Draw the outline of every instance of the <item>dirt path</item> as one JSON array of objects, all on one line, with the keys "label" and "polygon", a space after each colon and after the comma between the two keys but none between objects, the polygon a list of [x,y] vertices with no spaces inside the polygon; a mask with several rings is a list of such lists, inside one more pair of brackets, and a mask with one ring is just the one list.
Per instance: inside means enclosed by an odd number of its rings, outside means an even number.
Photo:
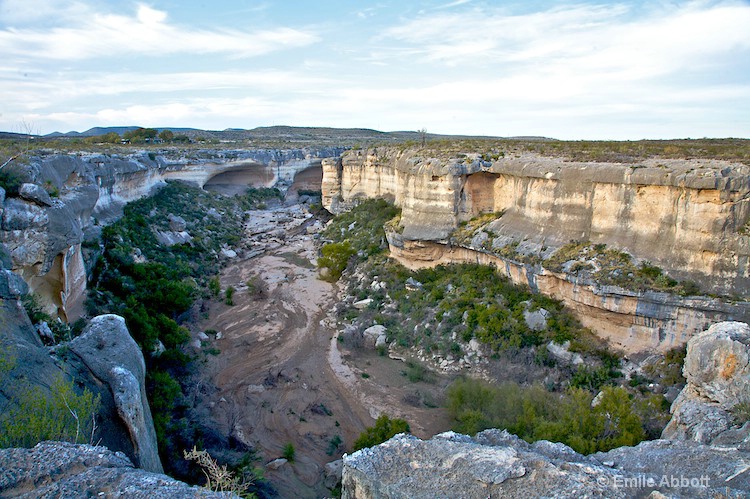
[{"label": "dirt path", "polygon": [[[320,229],[297,206],[252,213],[246,236],[254,250],[234,260],[221,274],[222,290],[231,285],[236,289],[233,307],[220,302],[212,303],[208,317],[197,325],[202,330],[212,329],[220,333],[212,345],[221,351],[209,360],[205,373],[219,390],[202,401],[211,407],[212,416],[227,435],[232,434],[256,448],[266,463],[281,456],[285,445],[291,443],[295,449],[295,461],[264,472],[283,497],[327,497],[328,491],[322,483],[325,464],[340,457],[351,445],[361,431],[383,412],[408,419],[416,435],[427,436],[447,427],[443,411],[405,402],[412,387],[400,373],[403,363],[364,352],[355,354],[340,351],[333,309],[337,301],[337,287],[318,279],[314,264],[316,253],[313,237],[309,233]],[[250,292],[246,284],[251,278],[262,279],[268,287],[267,295],[259,297]],[[344,443],[336,447],[336,436]]]}]

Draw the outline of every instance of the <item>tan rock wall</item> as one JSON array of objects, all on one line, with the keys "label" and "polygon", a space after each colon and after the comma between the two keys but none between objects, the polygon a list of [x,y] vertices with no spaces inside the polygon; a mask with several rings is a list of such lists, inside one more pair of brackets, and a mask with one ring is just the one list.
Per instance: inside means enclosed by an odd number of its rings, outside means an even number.
[{"label": "tan rock wall", "polygon": [[637,165],[564,162],[560,159],[525,156],[501,159],[491,164],[477,160],[433,159],[420,156],[418,151],[381,148],[347,152],[337,167],[324,168],[323,192],[324,204],[335,212],[347,209],[359,198],[382,197],[393,201],[401,207],[404,239],[447,242],[459,222],[487,212],[504,210],[504,215],[492,225],[492,232],[510,239],[552,248],[561,246],[572,240],[588,240],[620,249],[660,266],[673,278],[695,280],[707,291],[721,294],[747,296],[750,289],[750,238],[741,231],[750,216],[750,170],[746,165],[704,160],[647,160]]}]

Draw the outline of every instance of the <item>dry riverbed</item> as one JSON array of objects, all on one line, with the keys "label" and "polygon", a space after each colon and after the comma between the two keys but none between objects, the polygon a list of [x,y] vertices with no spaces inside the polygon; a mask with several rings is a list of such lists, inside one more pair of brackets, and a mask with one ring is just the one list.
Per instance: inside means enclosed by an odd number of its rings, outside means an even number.
[{"label": "dry riverbed", "polygon": [[[208,347],[218,349],[218,354],[209,358],[203,377],[219,390],[203,396],[213,418],[225,434],[231,434],[256,448],[265,465],[282,455],[284,446],[290,443],[295,447],[295,462],[265,468],[265,475],[283,497],[325,497],[330,493],[324,484],[325,464],[338,458],[348,450],[361,431],[382,413],[405,418],[417,436],[426,437],[448,429],[446,412],[438,407],[447,380],[434,376],[429,380],[410,383],[405,375],[406,364],[370,351],[347,351],[337,339],[341,326],[336,323],[333,310],[339,298],[339,287],[318,279],[316,267],[317,245],[314,236],[323,227],[301,204],[252,212],[246,228],[247,244],[251,249],[231,259],[221,275],[222,290],[232,285],[236,290],[232,306],[219,301],[212,302],[207,317],[197,325],[200,331],[215,330],[218,334],[210,336]],[[247,284],[253,277],[266,283],[267,293],[259,297]]]}]

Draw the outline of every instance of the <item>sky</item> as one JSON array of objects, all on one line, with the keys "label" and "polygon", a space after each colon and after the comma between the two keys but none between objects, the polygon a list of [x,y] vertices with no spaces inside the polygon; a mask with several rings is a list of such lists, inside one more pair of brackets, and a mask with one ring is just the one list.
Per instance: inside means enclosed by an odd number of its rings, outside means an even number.
[{"label": "sky", "polygon": [[22,132],[82,131],[97,126],[191,127],[212,130],[278,125],[371,128],[384,131],[424,129],[432,133],[505,136],[543,136],[561,139],[600,139],[633,140],[648,138],[750,137],[750,0],[562,1],[527,0],[518,2],[467,0],[382,1],[330,0],[321,1],[171,0],[0,0],[0,130]]}]

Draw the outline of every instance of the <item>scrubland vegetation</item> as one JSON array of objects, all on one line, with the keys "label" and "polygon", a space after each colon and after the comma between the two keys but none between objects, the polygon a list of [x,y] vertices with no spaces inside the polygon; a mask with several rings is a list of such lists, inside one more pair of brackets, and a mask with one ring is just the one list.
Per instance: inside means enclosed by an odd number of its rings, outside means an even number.
[{"label": "scrubland vegetation", "polygon": [[402,149],[420,147],[428,155],[436,157],[459,157],[465,153],[479,153],[484,161],[493,161],[503,157],[513,157],[525,152],[532,152],[547,156],[558,157],[571,161],[589,161],[623,163],[627,164],[655,157],[670,159],[708,158],[735,161],[750,165],[750,140],[734,138],[716,139],[686,139],[623,141],[563,141],[543,138],[493,139],[435,138],[427,141],[423,148],[418,141],[412,140],[403,142],[398,146]]},{"label": "scrubland vegetation", "polygon": [[[184,346],[189,337],[187,330],[180,326],[180,317],[191,308],[197,298],[216,296],[220,290],[216,276],[220,269],[219,250],[225,246],[230,247],[240,242],[245,211],[280,193],[273,189],[250,190],[245,196],[232,198],[219,196],[181,183],[170,183],[153,196],[126,205],[123,218],[104,229],[102,236],[103,253],[94,267],[94,276],[87,304],[89,314],[115,313],[124,317],[130,333],[143,349],[147,365],[146,385],[156,430],[160,454],[167,471],[181,478],[187,479],[182,452],[207,438],[206,432],[210,432],[193,414],[186,392],[195,362],[201,359],[187,354]],[[169,214],[182,217],[192,238],[189,243],[166,246],[157,241],[154,229],[169,231]]]},{"label": "scrubland vegetation", "polygon": [[[583,327],[560,302],[513,284],[490,267],[472,264],[451,265],[412,271],[389,259],[382,225],[398,214],[382,200],[366,200],[349,212],[337,216],[324,234],[327,243],[320,251],[325,255],[336,254],[336,275],[341,272],[352,301],[372,299],[364,310],[353,306],[340,307],[339,317],[361,329],[374,324],[385,325],[390,347],[439,360],[469,358],[471,341],[478,341],[486,355],[498,361],[517,358],[532,359],[526,369],[552,373],[544,384],[521,384],[510,381],[490,384],[467,378],[459,378],[446,392],[446,406],[454,420],[457,432],[473,433],[491,427],[505,428],[529,441],[544,439],[563,442],[580,452],[588,453],[636,443],[647,438],[657,438],[668,419],[668,401],[660,394],[652,393],[647,386],[653,381],[668,386],[683,382],[674,373],[682,367],[678,352],[652,366],[647,376],[624,377],[621,371],[622,359],[590,331]],[[568,351],[581,356],[583,363],[576,366],[556,359],[545,347],[551,342],[568,345]],[[659,271],[646,264],[632,270],[651,286],[662,278]],[[542,327],[531,327],[525,316],[544,310]],[[347,251],[325,253],[331,248],[346,247]],[[568,260],[558,254],[552,262]],[[678,285],[667,283],[671,289]]]},{"label": "scrubland vegetation", "polygon": [[4,404],[0,405],[0,448],[15,447],[31,447],[44,440],[55,440],[76,443],[95,443],[96,418],[100,404],[100,398],[87,389],[78,390],[72,380],[66,380],[61,376],[49,381],[50,391],[49,397],[44,394],[39,386],[30,387],[26,382],[16,380],[10,385],[8,375],[18,361],[18,357],[12,346],[3,344],[0,353],[0,393],[7,397]]},{"label": "scrubland vegetation", "polygon": [[[667,292],[687,296],[701,294],[699,286],[694,281],[679,281],[670,277],[659,267],[648,261],[637,262],[630,254],[603,244],[595,244],[588,241],[571,241],[547,256],[540,253],[521,253],[517,241],[498,247],[493,242],[496,236],[489,227],[491,223],[504,215],[502,211],[482,214],[460,224],[450,237],[453,244],[471,247],[477,250],[493,254],[517,262],[541,266],[555,272],[565,272],[585,278],[598,285],[611,285],[634,291],[654,291]],[[478,248],[473,242],[474,238],[483,233],[482,244]]]}]

